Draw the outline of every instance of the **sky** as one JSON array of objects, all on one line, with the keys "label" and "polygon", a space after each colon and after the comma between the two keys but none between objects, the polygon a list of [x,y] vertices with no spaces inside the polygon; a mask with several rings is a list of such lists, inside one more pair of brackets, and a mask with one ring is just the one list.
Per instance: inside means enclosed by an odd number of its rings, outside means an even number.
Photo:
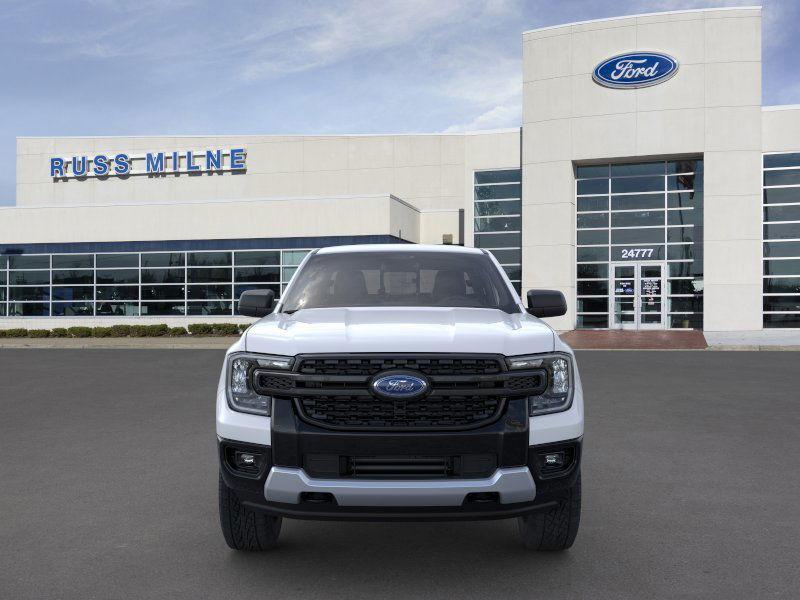
[{"label": "sky", "polygon": [[[754,0],[458,0],[253,1],[138,0],[130,3],[117,0],[0,0],[0,50],[4,57],[0,101],[0,206],[15,203],[16,136],[301,134],[443,132],[518,127],[521,123],[522,77],[521,32],[540,27],[590,19],[669,10],[755,4]],[[800,104],[800,74],[795,57],[800,56],[800,0],[763,0],[763,104]]]}]

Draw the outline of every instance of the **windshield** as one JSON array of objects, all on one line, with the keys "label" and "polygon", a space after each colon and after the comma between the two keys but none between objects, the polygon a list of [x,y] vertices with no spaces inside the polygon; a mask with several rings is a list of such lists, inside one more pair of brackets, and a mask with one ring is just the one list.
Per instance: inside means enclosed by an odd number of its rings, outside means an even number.
[{"label": "windshield", "polygon": [[282,312],[292,312],[307,308],[410,306],[419,307],[462,307],[499,309],[509,313],[520,312],[516,298],[510,291],[503,277],[489,257],[483,254],[470,254],[450,252],[438,252],[377,251],[313,255],[296,275],[285,296]]}]

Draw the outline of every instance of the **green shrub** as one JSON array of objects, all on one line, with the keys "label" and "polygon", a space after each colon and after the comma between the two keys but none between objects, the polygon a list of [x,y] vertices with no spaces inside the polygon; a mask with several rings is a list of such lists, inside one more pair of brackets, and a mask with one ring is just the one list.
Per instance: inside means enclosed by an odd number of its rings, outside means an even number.
[{"label": "green shrub", "polygon": [[147,337],[147,325],[131,325],[129,335],[132,337]]},{"label": "green shrub", "polygon": [[117,324],[110,327],[111,332],[111,336],[116,337],[127,337],[131,335],[131,326],[129,325]]},{"label": "green shrub", "polygon": [[71,337],[78,338],[84,338],[91,337],[92,333],[92,328],[83,326],[75,326],[67,329],[68,333]]},{"label": "green shrub", "polygon": [[238,324],[238,329],[239,333],[242,333],[251,325],[247,324]]},{"label": "green shrub", "polygon": [[4,330],[0,329],[0,338],[2,338],[6,337],[6,330]]},{"label": "green shrub", "polygon": [[33,338],[45,338],[50,337],[50,331],[45,329],[38,329],[34,330],[28,330],[28,337]]},{"label": "green shrub", "polygon": [[196,323],[188,325],[188,330],[191,335],[209,335],[213,334],[213,327],[211,324],[203,323]]},{"label": "green shrub", "polygon": [[186,328],[182,327],[170,327],[168,331],[167,335],[172,337],[183,336],[188,334]]},{"label": "green shrub", "polygon": [[55,337],[62,338],[69,337],[69,334],[66,328],[55,328],[50,331],[50,337]]},{"label": "green shrub", "polygon": [[165,324],[159,324],[155,325],[146,325],[147,331],[146,335],[149,337],[158,337],[167,335],[169,331],[169,327]]},{"label": "green shrub", "polygon": [[112,336],[112,327],[94,327],[92,330],[92,337],[99,338],[104,338]]},{"label": "green shrub", "polygon": [[212,331],[214,335],[238,335],[238,325],[233,323],[218,323],[216,324],[212,324]]},{"label": "green shrub", "polygon": [[13,328],[5,330],[5,336],[14,338],[23,337],[27,337],[28,334],[28,330],[24,328]]}]

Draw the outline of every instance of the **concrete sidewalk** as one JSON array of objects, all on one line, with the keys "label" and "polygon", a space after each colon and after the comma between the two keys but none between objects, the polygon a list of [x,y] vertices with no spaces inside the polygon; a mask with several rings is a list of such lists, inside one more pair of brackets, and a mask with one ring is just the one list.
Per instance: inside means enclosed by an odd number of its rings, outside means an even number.
[{"label": "concrete sidewalk", "polygon": [[201,336],[171,337],[115,338],[0,338],[0,350],[5,348],[60,349],[206,349],[228,349],[240,336],[231,336],[207,337]]}]

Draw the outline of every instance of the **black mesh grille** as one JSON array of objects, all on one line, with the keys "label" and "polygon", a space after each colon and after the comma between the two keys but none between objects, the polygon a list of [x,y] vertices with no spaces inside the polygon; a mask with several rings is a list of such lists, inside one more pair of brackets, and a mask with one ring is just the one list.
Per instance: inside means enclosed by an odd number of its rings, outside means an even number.
[{"label": "black mesh grille", "polygon": [[494,374],[500,373],[502,368],[497,358],[434,358],[406,357],[347,357],[327,358],[315,357],[302,359],[297,370],[302,374],[317,375],[357,375],[370,376],[386,370],[403,369],[418,371],[430,376],[443,375]]},{"label": "black mesh grille", "polygon": [[470,397],[453,396],[437,398],[430,397],[417,400],[385,400],[368,397],[322,397],[298,399],[301,410],[308,419],[325,425],[343,428],[396,429],[460,428],[473,426],[488,421],[494,417],[503,403],[503,398],[474,396]]},{"label": "black mesh grille", "polygon": [[289,377],[266,372],[257,372],[255,375],[255,383],[256,387],[261,389],[288,390],[293,387],[293,379]]}]

